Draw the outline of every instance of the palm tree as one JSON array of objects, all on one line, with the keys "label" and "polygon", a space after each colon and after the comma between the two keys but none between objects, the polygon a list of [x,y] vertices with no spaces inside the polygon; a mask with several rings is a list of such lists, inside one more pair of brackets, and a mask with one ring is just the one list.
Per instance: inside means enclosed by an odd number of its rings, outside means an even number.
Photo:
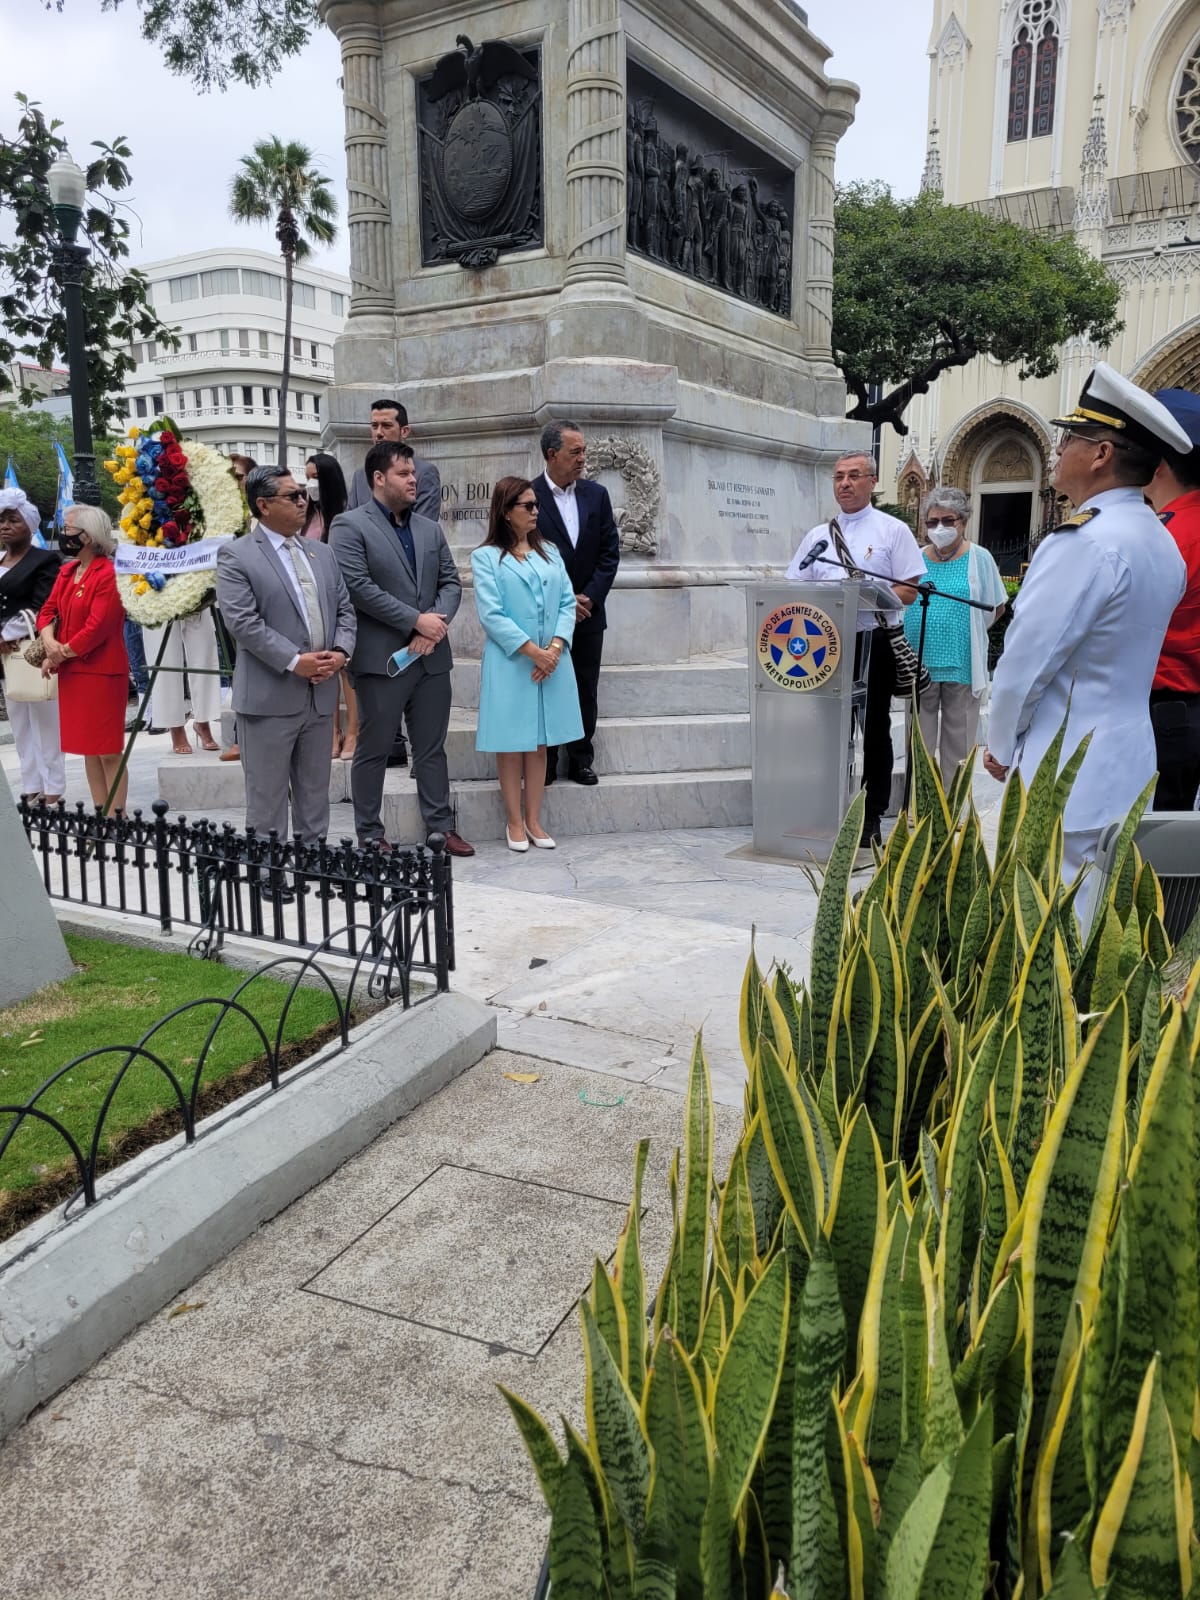
[{"label": "palm tree", "polygon": [[291,368],[294,264],[311,254],[313,242],[329,246],[336,236],[337,203],[326,176],[312,167],[313,154],[306,145],[272,138],[255,142],[252,155],[244,156],[230,186],[230,213],[237,222],[256,223],[275,221],[275,231],[285,264],[285,320],[283,361],[279,392],[279,463],[287,464],[287,408]]}]

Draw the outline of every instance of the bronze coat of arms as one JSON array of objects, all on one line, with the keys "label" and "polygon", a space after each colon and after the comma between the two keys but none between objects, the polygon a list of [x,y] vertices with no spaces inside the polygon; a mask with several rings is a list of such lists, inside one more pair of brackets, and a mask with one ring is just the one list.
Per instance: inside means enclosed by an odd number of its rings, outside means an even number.
[{"label": "bronze coat of arms", "polygon": [[501,40],[488,40],[476,46],[466,35],[457,36],[457,50],[440,58],[432,74],[418,84],[418,120],[420,137],[422,261],[426,266],[451,259],[478,270],[494,264],[500,253],[542,243],[540,59],[537,48],[522,51]]}]

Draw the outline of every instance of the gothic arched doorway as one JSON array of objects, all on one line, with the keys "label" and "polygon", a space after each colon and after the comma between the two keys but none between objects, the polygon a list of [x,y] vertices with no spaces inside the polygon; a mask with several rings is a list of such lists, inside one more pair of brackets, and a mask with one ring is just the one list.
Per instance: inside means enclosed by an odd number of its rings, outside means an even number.
[{"label": "gothic arched doorway", "polygon": [[1051,432],[1041,418],[1005,403],[987,405],[963,421],[947,443],[939,480],[964,490],[972,499],[972,537],[992,552],[1003,574],[1017,575],[1045,525],[1049,497],[1049,470],[1052,448]]}]

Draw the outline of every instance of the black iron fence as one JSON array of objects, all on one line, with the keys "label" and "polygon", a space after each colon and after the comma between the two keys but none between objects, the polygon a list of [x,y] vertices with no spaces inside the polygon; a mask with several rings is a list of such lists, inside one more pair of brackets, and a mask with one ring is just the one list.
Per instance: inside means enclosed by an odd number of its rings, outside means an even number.
[{"label": "black iron fence", "polygon": [[[251,1031],[260,1078],[276,1092],[295,1046],[287,1043],[290,1010],[302,985],[323,988],[333,1000],[334,1018],[325,1031],[332,1035],[333,1048],[324,1057],[340,1054],[350,1043],[349,1030],[356,1009],[365,998],[373,1007],[398,1002],[406,1008],[412,1005],[403,902],[396,901],[375,926],[359,926],[359,954],[347,979],[343,970],[335,976],[320,963],[321,951],[279,955],[248,974],[229,995],[194,999],[172,1010],[133,1040],[99,1046],[69,1060],[24,1099],[6,1104],[0,1093],[0,1164],[24,1126],[34,1124],[51,1129],[61,1144],[61,1158],[70,1175],[64,1192],[67,1213],[80,1199],[86,1208],[97,1201],[97,1176],[127,1157],[105,1154],[104,1137],[114,1102],[131,1069],[147,1065],[162,1083],[167,1122],[138,1149],[181,1132],[187,1146],[197,1141],[197,1125],[207,1113],[204,1094],[213,1087],[205,1076],[214,1048],[230,1020],[244,1022]],[[112,1078],[99,1066],[93,1115],[90,1105],[84,1119],[69,1119],[50,1091],[79,1071],[107,1061],[112,1063]],[[265,1027],[254,986],[261,978],[287,978],[289,968],[294,970],[275,1025]],[[170,1033],[171,1025],[195,1015],[198,1029],[184,1047],[197,1053],[182,1056],[180,1039]],[[19,1193],[9,1192],[7,1209],[19,1223],[47,1208],[36,1195],[27,1215],[22,1213]],[[8,1230],[6,1216],[0,1213],[0,1237]],[[58,1191],[52,1163],[51,1187]]]},{"label": "black iron fence", "polygon": [[148,820],[139,809],[127,815],[21,801],[19,811],[49,896],[74,905],[153,918],[167,934],[178,924],[198,929],[190,947],[199,956],[216,956],[228,933],[350,957],[391,961],[406,986],[416,972],[434,975],[437,991],[446,991],[454,964],[452,869],[441,835],[432,835],[428,845],[393,849],[289,840],[179,816],[169,820],[167,804],[157,801]]}]

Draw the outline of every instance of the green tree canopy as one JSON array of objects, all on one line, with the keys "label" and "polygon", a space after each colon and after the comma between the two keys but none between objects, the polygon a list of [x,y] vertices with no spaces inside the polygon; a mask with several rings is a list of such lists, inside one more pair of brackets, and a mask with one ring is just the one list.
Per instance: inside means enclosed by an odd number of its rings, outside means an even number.
[{"label": "green tree canopy", "polygon": [[255,142],[252,155],[244,156],[230,186],[230,212],[235,220],[247,223],[273,222],[285,265],[284,347],[279,396],[278,461],[287,464],[287,413],[292,345],[293,279],[294,263],[310,255],[313,243],[328,245],[336,238],[337,203],[327,177],[312,166],[312,152],[306,145],[272,138]]},{"label": "green tree canopy", "polygon": [[[67,418],[56,419],[47,411],[19,409],[10,403],[0,406],[0,479],[10,459],[22,490],[37,505],[44,523],[53,517],[57,501],[58,463],[54,447],[56,441],[62,445],[72,467],[74,463],[71,424]],[[108,474],[99,472],[101,504],[114,518],[120,511],[115,485]],[[106,450],[106,441],[96,440],[97,456]]]},{"label": "green tree canopy", "polygon": [[[37,104],[18,93],[19,119],[14,140],[0,133],[0,392],[13,389],[9,366],[18,356],[50,368],[66,349],[66,321],[58,254],[59,232],[47,185],[48,170],[67,146],[57,121],[48,122]],[[173,331],[161,322],[153,309],[148,279],[127,266],[130,225],[115,196],[128,187],[130,147],[121,136],[110,145],[95,141],[98,156],[86,166],[87,192],[79,242],[91,250],[91,265],[82,285],[89,384],[94,429],[103,435],[115,419],[125,376],[136,366],[128,349],[132,341],[157,340],[170,347],[178,343]],[[22,393],[21,399],[28,404],[34,396]]]},{"label": "green tree canopy", "polygon": [[[255,86],[271,81],[287,58],[301,52],[319,21],[317,0],[185,0],[137,0],[142,36],[158,47],[169,70],[192,80],[201,90],[224,89],[231,80]],[[116,11],[128,0],[101,0],[102,11]],[[66,0],[55,0],[59,11],[66,10]]]},{"label": "green tree canopy", "polygon": [[[833,353],[856,403],[850,417],[907,431],[902,415],[915,396],[926,392],[941,373],[986,355],[1017,366],[1020,378],[1049,376],[1057,369],[1061,345],[1080,336],[1104,349],[1120,331],[1118,288],[1100,263],[1079,249],[1073,238],[1042,235],[974,211],[947,205],[934,193],[899,201],[881,184],[856,184],[840,190],[837,198],[833,304]],[[872,384],[884,386],[882,399],[868,399]]]}]

